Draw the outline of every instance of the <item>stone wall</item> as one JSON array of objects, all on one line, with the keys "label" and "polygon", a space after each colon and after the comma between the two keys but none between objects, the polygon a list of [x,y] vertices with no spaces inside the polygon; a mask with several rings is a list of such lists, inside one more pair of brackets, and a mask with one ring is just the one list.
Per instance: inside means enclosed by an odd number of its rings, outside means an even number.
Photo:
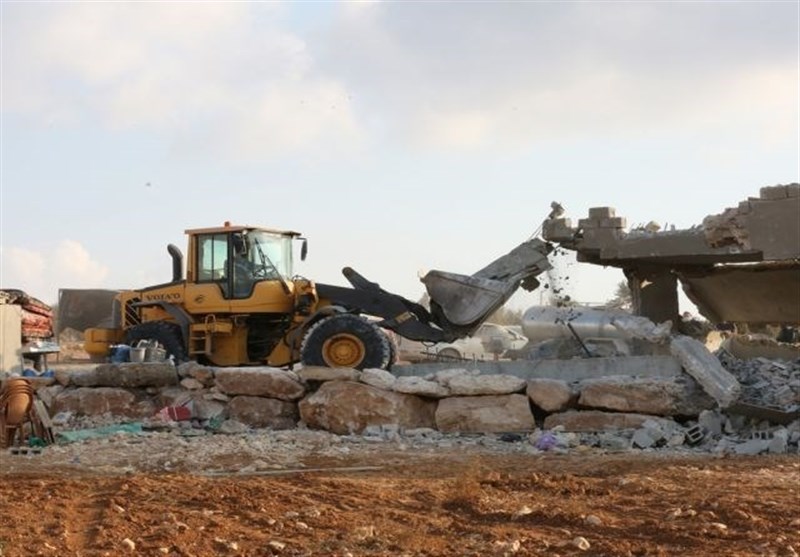
[{"label": "stone wall", "polygon": [[57,371],[54,385],[38,385],[38,393],[53,415],[63,411],[77,417],[109,414],[126,419],[151,419],[166,407],[187,407],[197,426],[228,422],[254,428],[289,429],[301,425],[340,434],[360,433],[369,427],[432,428],[444,432],[489,433],[534,431],[538,424],[573,431],[636,428],[650,418],[696,418],[701,412],[715,408],[716,404],[690,376],[652,377],[611,376],[568,383],[557,379],[523,379],[508,374],[481,375],[475,370],[445,369],[426,377],[397,377],[383,370],[334,369],[313,367],[292,371],[267,367],[213,368],[191,362],[175,367],[168,363],[108,364],[72,371]]}]

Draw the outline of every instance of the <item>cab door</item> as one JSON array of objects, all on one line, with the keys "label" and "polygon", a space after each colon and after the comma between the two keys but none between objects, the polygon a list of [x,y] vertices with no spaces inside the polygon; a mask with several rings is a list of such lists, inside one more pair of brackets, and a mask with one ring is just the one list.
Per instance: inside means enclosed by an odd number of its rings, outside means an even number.
[{"label": "cab door", "polygon": [[229,267],[231,263],[229,255],[231,250],[229,233],[211,233],[207,234],[198,234],[190,239],[190,247],[189,252],[194,258],[190,265],[193,270],[192,276],[187,280],[185,302],[187,311],[192,314],[223,313],[229,313],[231,309],[229,294],[232,290],[232,279]]}]

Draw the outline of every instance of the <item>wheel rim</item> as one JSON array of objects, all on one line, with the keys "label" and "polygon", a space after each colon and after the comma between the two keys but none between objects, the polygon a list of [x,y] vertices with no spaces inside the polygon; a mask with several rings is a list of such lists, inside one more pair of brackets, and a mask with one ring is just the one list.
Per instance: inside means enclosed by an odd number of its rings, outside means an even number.
[{"label": "wheel rim", "polygon": [[351,334],[345,333],[341,333],[330,338],[324,342],[322,350],[322,355],[325,362],[329,367],[356,367],[363,361],[366,355],[366,348],[363,342],[357,337]]}]

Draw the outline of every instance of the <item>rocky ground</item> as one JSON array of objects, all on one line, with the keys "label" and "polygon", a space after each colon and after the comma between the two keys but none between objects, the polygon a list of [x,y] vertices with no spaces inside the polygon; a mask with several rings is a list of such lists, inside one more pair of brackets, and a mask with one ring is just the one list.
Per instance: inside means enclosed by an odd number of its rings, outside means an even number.
[{"label": "rocky ground", "polygon": [[44,448],[40,454],[0,455],[0,556],[41,555],[373,555],[688,555],[759,555],[794,556],[800,548],[800,459],[796,454],[747,457],[687,447],[651,449],[605,448],[584,437],[558,437],[559,442],[546,450],[536,448],[542,435],[448,435],[430,430],[407,431],[374,429],[362,435],[341,436],[305,429],[277,432],[261,430],[229,435],[186,429],[118,434]]}]

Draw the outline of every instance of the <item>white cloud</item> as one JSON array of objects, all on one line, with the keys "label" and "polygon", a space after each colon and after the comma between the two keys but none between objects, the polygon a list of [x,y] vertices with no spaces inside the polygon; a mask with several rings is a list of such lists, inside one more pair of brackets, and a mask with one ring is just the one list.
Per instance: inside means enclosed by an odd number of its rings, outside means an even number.
[{"label": "white cloud", "polygon": [[797,25],[795,6],[777,3],[696,4],[528,3],[484,4],[348,2],[336,4],[312,28],[293,29],[291,13],[299,19],[313,12],[314,6],[273,3],[162,3],[13,4],[4,9],[4,109],[34,118],[103,125],[119,129],[142,129],[167,135],[177,149],[259,159],[285,155],[349,151],[382,140],[429,149],[514,148],[554,139],[704,131],[764,136],[771,143],[793,142],[798,110]]},{"label": "white cloud", "polygon": [[374,6],[366,18],[343,14],[325,43],[318,45],[326,63],[360,95],[372,111],[406,134],[403,139],[424,148],[516,147],[564,139],[671,134],[690,136],[700,133],[763,135],[784,144],[795,141],[798,108],[797,25],[795,7],[752,3],[744,5],[586,4],[542,4],[536,3],[447,5],[387,3]]},{"label": "white cloud", "polygon": [[90,288],[103,287],[110,270],[104,265],[93,259],[87,250],[78,242],[66,239],[62,241],[49,250],[38,251],[14,246],[0,250],[0,287],[21,289],[34,296],[48,303],[56,303],[59,288]]},{"label": "white cloud", "polygon": [[343,84],[318,72],[302,38],[278,27],[280,9],[272,4],[89,3],[63,5],[17,6],[7,11],[4,43],[14,48],[4,48],[4,110],[25,113],[31,118],[58,119],[73,123],[99,124],[116,129],[141,129],[183,139],[193,137],[207,149],[227,151],[230,155],[282,155],[297,149],[320,148],[321,142],[335,138],[341,150],[358,141],[359,132]]}]

